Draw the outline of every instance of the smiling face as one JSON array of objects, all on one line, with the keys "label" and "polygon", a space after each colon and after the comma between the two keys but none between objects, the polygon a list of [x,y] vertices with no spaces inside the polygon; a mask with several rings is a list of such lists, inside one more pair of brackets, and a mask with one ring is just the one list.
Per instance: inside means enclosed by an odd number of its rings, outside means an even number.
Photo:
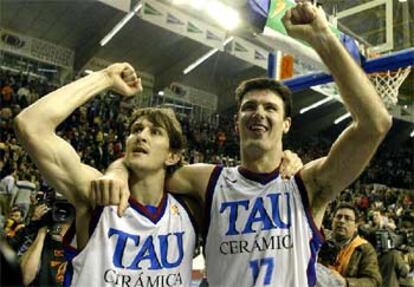
[{"label": "smiling face", "polygon": [[267,89],[262,90],[251,90],[244,95],[240,103],[237,121],[237,128],[240,138],[242,152],[252,153],[256,154],[281,149],[282,145],[282,137],[284,133],[287,133],[290,127],[290,118],[285,116],[284,105],[283,100],[274,92]]}]

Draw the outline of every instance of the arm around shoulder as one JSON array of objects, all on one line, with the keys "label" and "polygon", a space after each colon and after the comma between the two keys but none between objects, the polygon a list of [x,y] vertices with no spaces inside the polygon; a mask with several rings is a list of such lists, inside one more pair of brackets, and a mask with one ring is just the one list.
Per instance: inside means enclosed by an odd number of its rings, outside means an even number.
[{"label": "arm around shoulder", "polygon": [[181,194],[191,196],[204,202],[207,189],[212,173],[216,166],[211,164],[193,164],[189,165],[186,165],[180,168],[171,175],[167,180],[167,189],[173,193]]}]

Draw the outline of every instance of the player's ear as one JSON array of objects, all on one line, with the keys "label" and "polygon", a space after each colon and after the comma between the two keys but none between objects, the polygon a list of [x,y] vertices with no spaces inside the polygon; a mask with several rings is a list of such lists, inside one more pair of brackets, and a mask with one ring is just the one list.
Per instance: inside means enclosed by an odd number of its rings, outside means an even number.
[{"label": "player's ear", "polygon": [[286,134],[289,132],[291,125],[291,119],[290,117],[286,117],[283,122],[283,133]]},{"label": "player's ear", "polygon": [[181,158],[181,153],[179,152],[170,151],[168,155],[168,157],[166,161],[165,160],[165,165],[168,166],[172,166],[178,163]]}]

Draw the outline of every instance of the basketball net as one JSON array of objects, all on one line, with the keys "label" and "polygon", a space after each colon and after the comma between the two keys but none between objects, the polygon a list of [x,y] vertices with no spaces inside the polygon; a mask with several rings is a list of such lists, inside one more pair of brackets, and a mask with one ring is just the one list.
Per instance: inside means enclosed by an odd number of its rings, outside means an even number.
[{"label": "basketball net", "polygon": [[411,66],[406,67],[397,69],[399,70],[392,71],[380,72],[368,74],[371,81],[374,85],[376,89],[378,94],[380,95],[388,109],[391,108],[397,104],[398,100],[399,88],[409,74],[411,70]]}]

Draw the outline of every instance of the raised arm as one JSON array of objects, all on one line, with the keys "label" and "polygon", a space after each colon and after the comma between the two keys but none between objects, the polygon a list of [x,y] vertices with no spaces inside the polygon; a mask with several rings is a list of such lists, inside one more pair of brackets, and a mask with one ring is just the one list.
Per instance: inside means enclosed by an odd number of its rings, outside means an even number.
[{"label": "raised arm", "polygon": [[82,164],[76,151],[64,140],[56,134],[55,129],[62,122],[77,108],[99,93],[110,88],[126,96],[132,95],[142,88],[132,67],[128,64],[114,64],[103,70],[89,75],[65,86],[45,96],[21,112],[15,119],[15,128],[18,136],[23,145],[42,174],[54,188],[63,194],[73,204],[77,207],[89,205],[89,188],[91,179],[99,176],[100,172],[87,165]]},{"label": "raised arm", "polygon": [[327,204],[331,200],[341,191],[358,177],[367,165],[381,142],[392,125],[392,119],[373,86],[363,71],[354,61],[343,46],[330,30],[325,17],[322,11],[308,2],[299,2],[297,7],[287,12],[284,18],[284,23],[289,35],[308,42],[318,53],[325,64],[332,73],[346,108],[351,114],[353,122],[339,137],[332,146],[327,156],[311,162],[305,166],[301,174],[308,191],[313,211],[320,214],[316,220],[320,221]]}]

